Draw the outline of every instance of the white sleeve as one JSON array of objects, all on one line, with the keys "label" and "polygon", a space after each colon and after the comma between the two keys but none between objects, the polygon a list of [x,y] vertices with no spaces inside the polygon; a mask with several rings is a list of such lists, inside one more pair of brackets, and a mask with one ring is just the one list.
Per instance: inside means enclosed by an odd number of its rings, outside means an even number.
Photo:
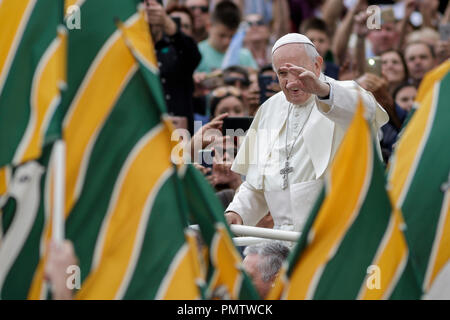
[{"label": "white sleeve", "polygon": [[249,183],[245,181],[246,182],[242,183],[232,202],[230,203],[225,212],[232,211],[236,212],[241,216],[244,225],[254,226],[268,213],[268,209],[263,190],[258,190],[252,187]]},{"label": "white sleeve", "polygon": [[[316,99],[319,111],[324,115],[344,128],[348,127],[352,120],[358,103],[359,94],[363,101],[365,109],[364,117],[371,123],[380,122],[380,123],[386,121],[387,114],[377,102],[372,94],[362,88],[355,82],[353,87],[343,87],[336,81],[330,81],[330,94],[329,99],[326,100]],[[379,120],[376,116],[381,116]]]}]

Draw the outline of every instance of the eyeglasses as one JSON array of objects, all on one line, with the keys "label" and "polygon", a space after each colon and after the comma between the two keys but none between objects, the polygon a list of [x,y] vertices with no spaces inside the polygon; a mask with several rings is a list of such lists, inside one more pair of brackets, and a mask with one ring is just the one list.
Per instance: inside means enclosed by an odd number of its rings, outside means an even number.
[{"label": "eyeglasses", "polygon": [[238,77],[225,77],[224,79],[224,83],[227,85],[235,85],[237,81],[238,83],[239,81],[240,85],[246,87],[250,85],[250,83],[247,79]]},{"label": "eyeglasses", "polygon": [[241,91],[237,88],[230,86],[223,86],[225,87],[220,87],[212,91],[211,95],[215,98],[223,98],[231,95],[236,97],[241,98]]},{"label": "eyeglasses", "polygon": [[255,26],[260,26],[265,25],[264,21],[262,20],[259,20],[255,21],[246,21],[250,27]]},{"label": "eyeglasses", "polygon": [[198,9],[201,10],[202,13],[207,13],[209,8],[207,7],[209,6],[191,6],[188,8],[192,11],[194,11]]}]

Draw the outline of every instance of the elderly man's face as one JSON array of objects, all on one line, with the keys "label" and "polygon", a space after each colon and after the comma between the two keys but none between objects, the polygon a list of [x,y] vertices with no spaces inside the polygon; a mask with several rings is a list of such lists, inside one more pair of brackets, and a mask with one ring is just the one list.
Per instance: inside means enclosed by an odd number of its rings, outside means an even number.
[{"label": "elderly man's face", "polygon": [[251,279],[257,291],[263,300],[267,296],[271,288],[274,278],[268,281],[264,281],[261,273],[258,266],[262,264],[262,258],[257,254],[249,254],[244,258],[243,263],[244,270],[245,270]]},{"label": "elderly man's face", "polygon": [[307,54],[303,44],[298,44],[294,43],[292,44],[288,44],[280,47],[275,51],[272,59],[275,70],[276,70],[280,85],[288,101],[294,104],[300,104],[306,102],[310,96],[310,94],[305,92],[300,89],[300,81],[298,78],[298,74],[294,74],[285,70],[286,64],[292,64],[303,68],[313,72],[318,78],[319,76],[323,60],[319,57],[314,62]]}]

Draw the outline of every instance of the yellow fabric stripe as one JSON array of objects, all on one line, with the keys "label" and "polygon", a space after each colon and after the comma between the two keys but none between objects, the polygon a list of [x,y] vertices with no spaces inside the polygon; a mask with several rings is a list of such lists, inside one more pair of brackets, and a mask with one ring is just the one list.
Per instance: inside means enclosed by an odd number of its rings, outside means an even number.
[{"label": "yellow fabric stripe", "polygon": [[389,298],[388,296],[401,275],[408,258],[408,249],[406,241],[400,227],[403,223],[400,212],[397,211],[392,213],[391,218],[387,232],[383,239],[386,237],[387,241],[382,241],[382,245],[385,245],[375,259],[372,264],[378,266],[381,272],[380,281],[380,289],[374,289],[368,290],[366,285],[367,277],[363,283],[361,292],[359,298],[365,300],[377,300]]},{"label": "yellow fabric stripe", "polygon": [[[129,79],[129,75],[137,65],[137,64],[123,40],[116,32],[110,39],[111,42],[102,57],[99,53],[100,58],[94,64],[91,68],[91,73],[87,76],[74,101],[68,112],[69,116],[65,119],[64,126],[64,136],[66,141],[67,147],[66,182],[66,217],[77,199],[76,188],[80,174],[83,158],[85,157],[92,139],[96,137],[96,133],[100,130],[121,94],[121,90],[126,84]],[[136,19],[134,15],[131,19]]]},{"label": "yellow fabric stripe", "polygon": [[0,168],[0,196],[4,195],[7,191],[7,188],[11,177],[10,176],[10,169],[8,166],[4,166],[6,167]]},{"label": "yellow fabric stripe", "polygon": [[53,196],[54,172],[53,165],[49,167],[48,177],[46,177],[45,198],[47,198],[46,203],[46,208],[48,215],[46,219],[41,238],[41,243],[43,243],[44,252],[41,253],[41,257],[36,269],[28,294],[28,299],[35,300],[46,299],[46,295],[44,277],[44,270],[46,262],[47,256],[46,248],[47,243],[51,240],[52,234],[52,224],[53,202]]},{"label": "yellow fabric stripe", "polygon": [[[65,3],[64,12],[67,13],[67,9],[71,6],[74,5],[78,5],[78,4],[80,1],[80,0],[65,0]],[[83,3],[85,1],[81,0]]]},{"label": "yellow fabric stripe", "polygon": [[417,158],[422,154],[418,154],[421,147],[425,141],[427,129],[432,123],[431,115],[432,101],[435,91],[433,87],[423,99],[418,110],[415,113],[409,124],[405,129],[403,135],[400,139],[394,155],[394,159],[389,177],[388,190],[391,196],[392,202],[395,207],[401,207],[400,199],[404,191],[405,185],[409,177],[413,173],[412,171]]},{"label": "yellow fabric stripe", "polygon": [[[331,168],[330,189],[311,228],[309,236],[311,240],[304,250],[291,275],[290,283],[286,290],[286,299],[304,299],[311,298],[317,282],[325,265],[334,254],[346,232],[358,213],[362,201],[365,195],[368,183],[372,175],[372,161],[373,157],[372,142],[369,129],[363,117],[363,109],[360,102],[352,123],[342,143]],[[345,186],[345,192],[341,191],[343,186]]]},{"label": "yellow fabric stripe", "polygon": [[[3,30],[0,39],[0,90],[1,92],[2,85],[9,70],[10,65],[23,33],[21,32],[28,22],[29,12],[35,4],[35,0],[4,0],[0,2],[0,20]],[[28,15],[27,19],[24,18]]]},{"label": "yellow fabric stripe", "polygon": [[418,90],[417,97],[416,95],[416,100],[418,103],[422,103],[422,101],[425,97],[427,93],[431,90],[435,82],[440,80],[441,79],[447,74],[450,69],[450,60],[447,60],[447,61],[438,66],[438,67],[427,73],[422,82]]},{"label": "yellow fabric stripe", "polygon": [[422,81],[416,101],[421,107],[415,113],[399,141],[391,164],[391,168],[388,179],[388,189],[392,202],[395,207],[401,207],[401,197],[409,186],[405,186],[413,168],[414,164],[421,155],[418,153],[426,137],[424,136],[432,122],[431,114],[433,98],[435,94],[435,83],[448,73],[450,69],[450,60],[440,66],[429,73]]},{"label": "yellow fabric stripe", "polygon": [[47,254],[45,252],[44,255],[40,260],[36,269],[33,279],[32,283],[29,290],[27,299],[30,300],[41,300],[42,298],[42,292],[44,284],[44,271],[45,263],[47,258]]},{"label": "yellow fabric stripe", "polygon": [[[155,161],[155,149],[159,154],[170,155],[170,148],[168,142],[170,138],[170,134],[164,126],[160,131],[145,143],[135,156],[127,170],[120,188],[119,194],[114,206],[111,211],[110,219],[107,226],[99,264],[88,276],[77,296],[78,299],[114,299],[121,285],[130,263],[139,226],[142,218],[146,213],[144,209],[148,198],[162,174],[172,166],[167,155],[167,161]],[[149,163],[153,164],[149,171]]]},{"label": "yellow fabric stripe", "polygon": [[41,149],[45,135],[45,131],[47,126],[60,98],[60,84],[66,81],[65,74],[65,61],[67,54],[66,45],[67,47],[67,34],[62,27],[58,32],[58,37],[50,46],[42,58],[43,65],[40,64],[33,81],[31,101],[31,112],[32,116],[26,132],[27,132],[24,143],[24,154],[17,160],[20,163],[40,157],[41,153]]},{"label": "yellow fabric stripe", "polygon": [[285,264],[284,263],[278,274],[271,289],[266,298],[266,300],[281,300],[283,292],[288,283],[288,281],[286,277],[287,271],[287,265]]},{"label": "yellow fabric stripe", "polygon": [[435,241],[433,245],[433,252],[436,245],[437,247],[437,251],[432,260],[431,259],[427,268],[431,270],[431,274],[429,278],[426,282],[425,285],[426,290],[429,290],[433,284],[433,282],[441,270],[446,264],[450,259],[450,192],[448,189],[445,195],[441,212],[441,216]]},{"label": "yellow fabric stripe", "polygon": [[174,272],[169,275],[169,283],[165,291],[161,296],[162,299],[167,300],[191,300],[200,298],[199,291],[195,280],[201,280],[201,278],[198,251],[195,237],[190,231],[185,234],[186,238],[186,243],[180,250],[184,250],[183,257],[174,268]]},{"label": "yellow fabric stripe", "polygon": [[138,15],[139,13],[139,19],[136,23],[131,26],[127,28],[121,23],[119,23],[119,28],[124,35],[129,46],[132,50],[140,59],[144,63],[154,70],[157,69],[157,60],[156,56],[155,51],[152,46],[153,42],[149,30],[149,26],[145,19],[145,13],[143,9],[140,9]]},{"label": "yellow fabric stripe", "polygon": [[223,285],[227,288],[231,299],[238,299],[238,296],[242,279],[242,272],[239,267],[242,261],[241,257],[238,254],[224,226],[217,223],[216,232],[214,236],[211,247],[211,255],[215,268],[212,282],[211,283],[210,290],[214,291],[214,290]]}]

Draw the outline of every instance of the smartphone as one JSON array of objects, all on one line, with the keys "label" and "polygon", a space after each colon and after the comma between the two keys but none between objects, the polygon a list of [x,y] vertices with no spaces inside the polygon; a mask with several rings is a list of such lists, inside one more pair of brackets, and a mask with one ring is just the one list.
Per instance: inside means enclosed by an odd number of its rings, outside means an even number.
[{"label": "smartphone", "polygon": [[255,117],[244,116],[242,117],[230,117],[224,118],[222,128],[222,133],[225,137],[225,135],[232,136],[245,136],[246,132],[249,128],[254,118]]},{"label": "smartphone", "polygon": [[440,39],[444,41],[446,41],[450,39],[450,23],[446,23],[448,24],[440,24],[439,27]]},{"label": "smartphone", "polygon": [[376,57],[370,58],[369,57],[366,61],[365,68],[365,72],[370,73],[371,73],[380,77],[382,76],[381,61],[381,57],[377,56]]},{"label": "smartphone", "polygon": [[258,83],[260,91],[260,105],[264,103],[269,97],[267,96],[267,92],[274,92],[274,91],[269,89],[268,87],[273,83],[279,82],[278,81],[276,77],[274,80],[273,76],[260,74],[259,76],[258,74]]},{"label": "smartphone", "polygon": [[201,165],[206,168],[211,168],[211,171],[205,175],[209,176],[212,172],[213,162],[214,155],[215,157],[214,150],[208,150],[204,149],[199,151],[199,159],[200,165]]}]

